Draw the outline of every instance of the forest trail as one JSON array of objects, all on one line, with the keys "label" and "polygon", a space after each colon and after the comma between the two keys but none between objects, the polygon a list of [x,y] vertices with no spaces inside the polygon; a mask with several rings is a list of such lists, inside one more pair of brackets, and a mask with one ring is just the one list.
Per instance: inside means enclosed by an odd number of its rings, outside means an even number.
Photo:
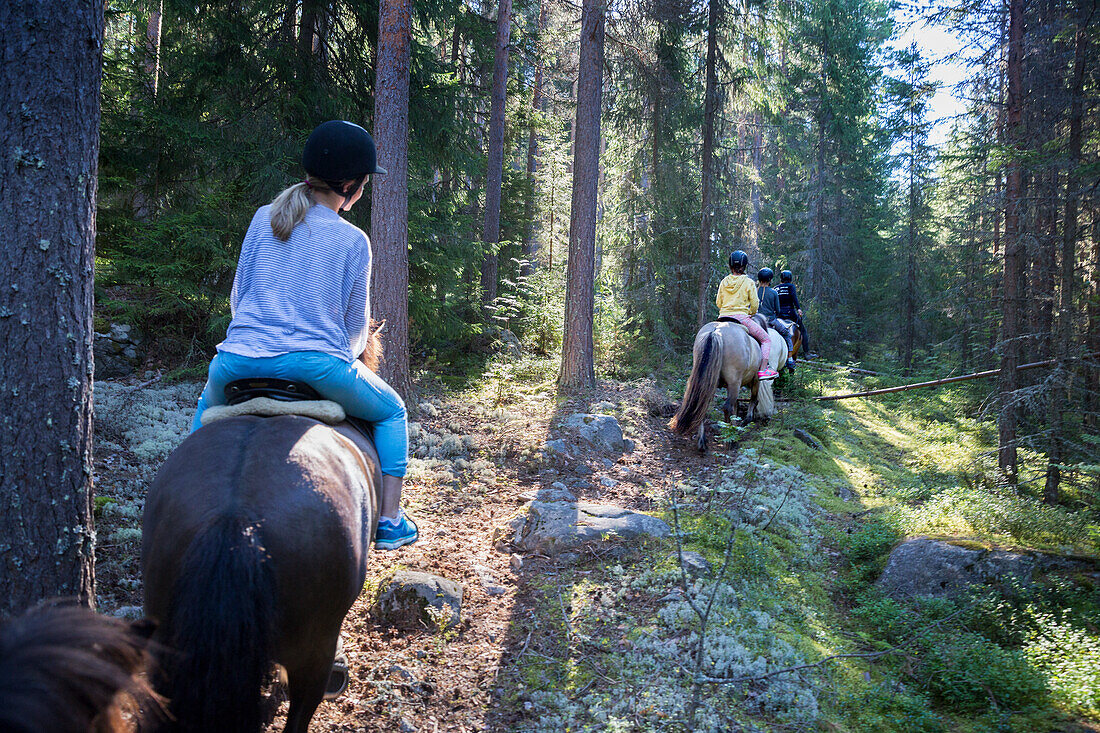
[{"label": "forest trail", "polygon": [[[563,569],[553,558],[524,554],[521,568],[513,568],[510,555],[492,547],[493,528],[519,511],[526,501],[522,495],[564,480],[579,500],[611,504],[643,512],[654,512],[669,481],[704,477],[729,460],[723,453],[697,454],[687,440],[676,440],[664,426],[667,418],[648,414],[647,399],[653,388],[607,383],[579,398],[557,402],[552,383],[534,391],[518,390],[497,406],[487,394],[484,401],[469,401],[463,396],[423,395],[414,444],[425,445],[424,436],[443,436],[443,445],[466,441],[463,456],[415,462],[404,496],[405,505],[421,526],[421,541],[397,552],[372,552],[367,587],[376,586],[397,569],[429,572],[463,585],[462,620],[458,628],[443,633],[385,629],[369,621],[370,592],[362,594],[343,625],[352,672],[350,690],[343,698],[322,707],[314,721],[316,731],[400,730],[443,731],[507,730],[522,724],[523,706],[508,702],[526,655],[546,655],[557,644],[554,619],[538,619],[541,607],[532,579],[552,577]],[[572,457],[536,458],[558,417],[588,411],[598,403],[612,404],[625,430],[638,443],[634,451],[617,458],[593,449],[575,449]],[[583,572],[630,549],[610,542],[570,565]],[[486,569],[505,592],[491,596],[482,577]],[[517,632],[533,621],[530,635]]]},{"label": "forest trail", "polygon": [[[682,730],[694,691],[701,692],[696,730],[809,730],[825,721],[842,721],[837,730],[991,730],[1005,710],[1017,710],[1011,731],[1087,731],[1090,724],[1066,716],[1065,710],[1093,711],[1099,690],[1092,647],[1074,636],[1100,615],[1087,589],[1055,584],[1021,600],[1025,617],[998,601],[931,635],[912,654],[871,664],[852,658],[811,674],[771,676],[745,685],[694,686],[692,669],[702,624],[692,606],[715,600],[706,633],[706,673],[718,677],[756,677],[842,653],[882,649],[900,641],[896,631],[939,623],[950,604],[904,607],[878,594],[872,584],[896,541],[914,535],[953,537],[995,546],[1066,547],[1086,554],[1094,544],[1089,523],[1064,511],[1006,495],[984,480],[993,456],[990,430],[956,394],[940,392],[919,402],[850,400],[825,409],[805,397],[856,388],[855,378],[804,372],[786,386],[786,408],[768,424],[743,431],[737,449],[698,454],[691,440],[675,438],[666,426],[675,385],[663,387],[650,378],[628,382],[602,381],[594,391],[559,396],[549,359],[494,363],[478,379],[450,389],[424,374],[417,412],[410,423],[410,461],[404,504],[421,525],[421,541],[395,552],[372,552],[367,585],[343,624],[352,682],[344,696],[319,708],[312,731],[447,731]],[[140,517],[145,488],[166,455],[185,437],[199,384],[143,386],[97,383],[97,567],[100,609],[116,615],[140,615]],[[672,540],[607,540],[573,557],[513,556],[493,546],[493,529],[521,510],[528,494],[561,481],[581,500],[615,505],[674,521],[674,502],[684,545],[710,572],[682,575]],[[379,587],[396,570],[426,571],[464,587],[461,622],[442,631],[391,629],[371,618],[370,605]],[[569,436],[560,423],[578,411],[612,414],[636,448],[620,456],[571,446],[572,457],[544,454],[546,440]],[[985,632],[1019,623],[1020,618],[1039,619],[1045,637],[1060,639],[1053,651],[1030,639],[1025,626],[1009,641]],[[997,659],[984,676],[963,684],[970,660]],[[1080,598],[1073,617],[1050,615],[1066,598]],[[821,444],[812,448],[794,436],[804,430]]]},{"label": "forest trail", "polygon": [[[410,427],[412,459],[402,501],[420,525],[421,541],[395,552],[372,551],[366,589],[347,616],[343,629],[352,678],[347,693],[317,710],[311,731],[444,731],[509,730],[530,724],[531,703],[522,694],[529,661],[549,659],[561,642],[561,607],[556,598],[547,619],[542,582],[566,571],[586,575],[626,557],[638,558],[638,547],[607,541],[566,566],[551,558],[528,554],[516,569],[509,554],[492,547],[493,528],[519,511],[526,501],[522,495],[564,480],[578,499],[654,513],[666,507],[670,485],[706,483],[734,459],[722,450],[700,455],[691,441],[677,438],[666,428],[672,402],[647,379],[627,384],[603,381],[597,389],[569,399],[559,398],[553,381],[515,384],[507,372],[469,392],[423,391]],[[144,491],[164,456],[184,437],[198,384],[136,390],[134,385],[103,383],[97,386],[99,427],[96,459],[100,534],[99,571],[100,607],[107,612],[136,615],[141,605],[139,565],[140,507]],[[463,585],[462,622],[446,632],[389,629],[374,623],[369,615],[373,591],[397,569],[429,572]],[[616,416],[635,450],[618,456],[577,444],[568,456],[541,454],[545,441],[560,434],[557,423],[566,415],[599,410]],[[652,594],[641,593],[624,600],[624,609],[638,603],[643,616],[655,610]],[[483,576],[505,588],[488,593]],[[286,705],[272,730],[279,730]]]}]

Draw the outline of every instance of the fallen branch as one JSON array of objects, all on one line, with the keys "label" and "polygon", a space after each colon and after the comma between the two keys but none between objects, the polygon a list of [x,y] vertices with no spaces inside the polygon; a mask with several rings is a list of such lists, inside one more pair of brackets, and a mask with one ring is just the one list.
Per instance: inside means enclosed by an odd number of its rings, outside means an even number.
[{"label": "fallen branch", "polygon": [[[830,401],[898,392],[913,389],[931,387],[963,381],[998,375],[1002,369],[994,369],[981,372],[925,382],[854,393],[814,397],[814,401]],[[1048,360],[1044,361],[1026,364],[1015,367],[1017,371],[1049,366],[1055,364],[1055,360]]]}]

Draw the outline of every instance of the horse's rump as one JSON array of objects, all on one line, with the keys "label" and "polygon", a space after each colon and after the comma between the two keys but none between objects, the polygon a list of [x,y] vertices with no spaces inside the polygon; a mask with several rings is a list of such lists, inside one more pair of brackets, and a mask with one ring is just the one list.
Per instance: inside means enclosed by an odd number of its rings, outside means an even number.
[{"label": "horse's rump", "polygon": [[[328,653],[328,665],[342,619],[363,586],[369,545],[377,523],[380,482],[376,455],[368,444],[361,450],[350,437],[310,419],[293,416],[265,418],[246,416],[221,419],[192,434],[166,461],[150,488],[144,516],[143,559],[147,614],[165,624],[161,634],[195,663],[169,658],[164,662],[178,678],[167,687],[187,698],[172,710],[179,717],[196,713],[187,723],[193,730],[259,730],[254,718],[259,693],[257,677],[275,660],[291,670]],[[242,708],[237,719],[226,713],[212,723],[216,710],[233,711]],[[224,666],[200,671],[220,659]]]}]

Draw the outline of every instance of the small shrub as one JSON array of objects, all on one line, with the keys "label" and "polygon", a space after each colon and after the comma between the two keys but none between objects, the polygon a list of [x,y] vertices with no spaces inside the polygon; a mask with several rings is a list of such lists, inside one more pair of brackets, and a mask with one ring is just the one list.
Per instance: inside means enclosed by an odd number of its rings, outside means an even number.
[{"label": "small shrub", "polygon": [[918,624],[919,618],[911,609],[895,600],[878,593],[871,592],[860,597],[858,604],[851,613],[866,624],[873,636],[895,644],[900,642],[912,635]]},{"label": "small shrub", "polygon": [[1093,717],[1100,717],[1100,639],[1071,624],[1060,622],[1050,615],[1037,615],[1035,619],[1039,623],[1039,627],[1025,649],[1025,654],[1028,661],[1045,676],[1049,683],[1053,697],[1072,712],[1084,714]]},{"label": "small shrub", "polygon": [[856,532],[849,535],[844,543],[844,551],[849,560],[854,563],[866,562],[877,559],[889,552],[892,546],[900,539],[901,535],[896,526],[888,520],[880,517],[876,517],[864,523]]},{"label": "small shrub", "polygon": [[1023,653],[1002,648],[979,635],[969,632],[941,633],[930,634],[924,641],[922,656],[916,674],[921,684],[937,702],[952,709],[967,712],[979,712],[991,708],[1028,709],[1042,704],[1049,695],[1046,682],[1041,674],[1031,666]]},{"label": "small shrub", "polygon": [[852,730],[865,731],[890,731],[896,733],[942,733],[945,729],[943,720],[930,709],[929,701],[922,697],[898,691],[891,686],[877,685],[868,690],[843,701],[844,708],[848,710],[853,723]]}]

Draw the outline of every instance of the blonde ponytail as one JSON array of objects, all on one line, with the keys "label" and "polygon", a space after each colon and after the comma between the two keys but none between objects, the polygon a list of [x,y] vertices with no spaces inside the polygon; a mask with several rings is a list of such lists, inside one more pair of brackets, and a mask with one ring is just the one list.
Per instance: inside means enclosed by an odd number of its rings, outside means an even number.
[{"label": "blonde ponytail", "polygon": [[307,212],[314,202],[310,192],[312,180],[308,178],[309,184],[305,181],[299,182],[283,190],[271,203],[270,216],[270,221],[274,235],[281,241],[287,241],[296,225],[304,219]]}]

